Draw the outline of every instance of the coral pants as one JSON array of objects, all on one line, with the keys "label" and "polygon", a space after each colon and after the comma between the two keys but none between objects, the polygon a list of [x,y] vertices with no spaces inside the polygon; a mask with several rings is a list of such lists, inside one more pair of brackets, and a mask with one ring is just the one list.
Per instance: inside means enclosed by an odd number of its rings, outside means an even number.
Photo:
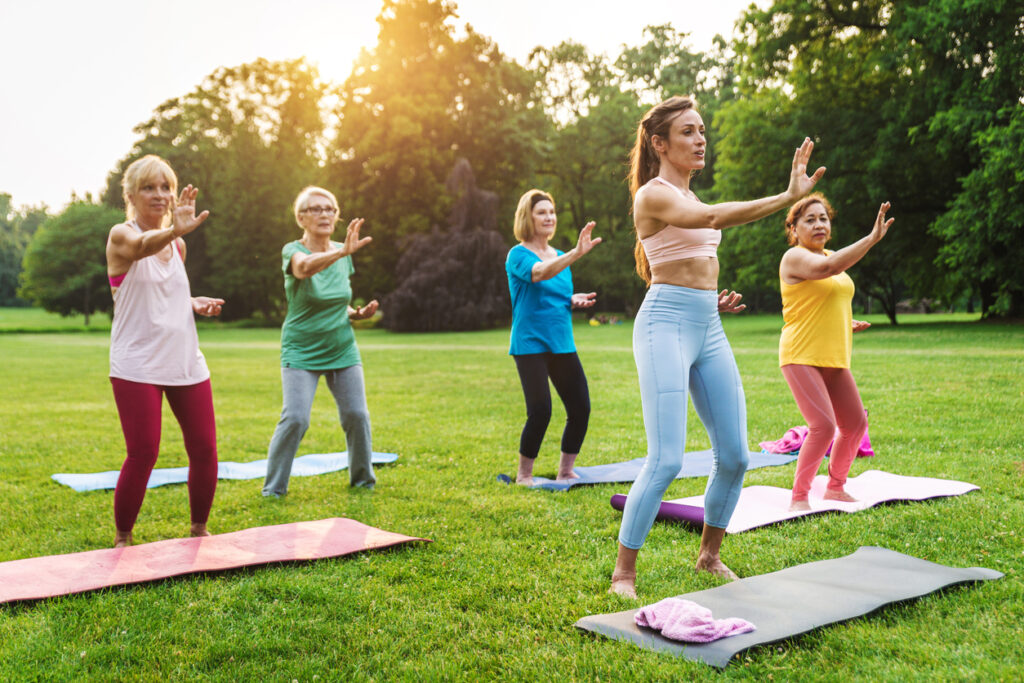
[{"label": "coral pants", "polygon": [[835,440],[830,456],[828,489],[841,492],[846,482],[848,473],[867,428],[867,420],[857,387],[850,369],[791,364],[783,366],[781,370],[796,400],[799,409],[809,428],[808,435],[799,452],[792,494],[792,501],[806,501],[811,484],[830,445]]}]

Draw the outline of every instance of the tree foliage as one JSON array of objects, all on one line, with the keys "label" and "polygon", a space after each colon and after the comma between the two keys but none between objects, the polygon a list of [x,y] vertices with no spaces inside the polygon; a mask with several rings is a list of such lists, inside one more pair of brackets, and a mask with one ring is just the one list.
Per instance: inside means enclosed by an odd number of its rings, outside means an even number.
[{"label": "tree foliage", "polygon": [[396,273],[397,287],[384,301],[384,325],[395,331],[447,331],[484,329],[508,323],[511,311],[504,265],[508,246],[496,230],[498,197],[495,193],[478,189],[471,166],[465,159],[457,161],[445,187],[456,200],[450,214],[449,229],[443,232],[436,228],[430,233],[413,236],[399,261]]},{"label": "tree foliage", "polygon": [[197,207],[210,210],[210,218],[187,238],[189,245],[188,271],[194,288],[225,299],[224,319],[237,319],[259,314],[268,320],[279,316],[283,303],[280,269],[280,246],[298,235],[291,204],[303,186],[322,183],[325,176],[321,161],[325,130],[322,108],[325,89],[315,70],[302,60],[271,62],[263,59],[236,67],[216,69],[192,92],[164,103],[135,131],[144,136],[110,175],[104,201],[111,206],[123,207],[119,183],[125,166],[143,154],[154,153],[168,160],[178,176],[180,187],[190,183],[200,189]]},{"label": "tree foliage", "polygon": [[25,253],[19,295],[48,311],[65,316],[83,314],[88,325],[90,315],[98,311],[109,312],[113,307],[106,275],[105,243],[110,228],[125,218],[121,211],[83,201],[74,201],[63,212],[45,221],[36,232]]},{"label": "tree foliage", "polygon": [[447,175],[459,157],[470,161],[481,187],[501,188],[498,203],[502,215],[510,215],[521,190],[531,185],[538,146],[549,126],[541,110],[533,104],[535,81],[527,70],[505,57],[493,42],[466,27],[464,37],[455,35],[455,4],[446,0],[385,0],[378,22],[380,29],[376,47],[362,52],[350,77],[338,91],[339,103],[335,112],[340,123],[329,157],[330,184],[341,189],[343,209],[349,214],[366,217],[369,234],[387,234],[388,249],[376,249],[360,262],[361,273],[375,294],[392,290],[402,246],[410,236],[427,233],[433,226],[443,224],[454,200],[445,189]]},{"label": "tree foliage", "polygon": [[[768,9],[751,8],[744,16],[742,37],[735,43],[739,57],[740,86],[753,103],[732,102],[733,113],[714,132],[733,139],[723,153],[723,190],[735,191],[760,165],[749,156],[787,158],[805,134],[816,140],[815,161],[830,168],[820,186],[837,208],[836,244],[840,247],[867,231],[879,203],[891,199],[897,222],[884,243],[870,253],[855,270],[859,289],[879,301],[894,323],[897,302],[906,297],[943,296],[948,302],[960,286],[975,284],[986,310],[998,297],[985,294],[998,290],[1006,311],[1015,289],[998,289],[1010,273],[995,264],[971,274],[968,267],[998,246],[987,237],[984,221],[947,230],[950,206],[958,205],[968,177],[985,164],[984,140],[1012,141],[1009,125],[1024,96],[1024,71],[1021,66],[1024,30],[1018,4],[1005,0],[776,0]],[[984,173],[974,178],[972,187],[1005,194],[1020,185]],[[778,251],[755,231],[744,231],[743,243],[756,252]],[[793,134],[765,149],[764,140],[780,124]],[[967,232],[978,253],[967,259],[959,242]],[[755,194],[778,191],[780,184],[757,184]],[[779,114],[756,119],[757,109]]]},{"label": "tree foliage", "polygon": [[38,227],[49,216],[45,207],[34,207],[18,210],[13,209],[11,194],[0,193],[0,306],[9,307],[26,306],[30,303],[18,296],[19,277],[22,271],[22,262],[25,251]]}]

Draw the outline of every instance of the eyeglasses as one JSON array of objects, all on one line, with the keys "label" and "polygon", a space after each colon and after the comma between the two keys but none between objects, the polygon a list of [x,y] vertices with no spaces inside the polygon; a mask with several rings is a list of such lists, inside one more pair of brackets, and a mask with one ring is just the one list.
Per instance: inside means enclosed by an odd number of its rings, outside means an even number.
[{"label": "eyeglasses", "polygon": [[313,206],[315,207],[310,207],[300,210],[300,213],[306,213],[314,215],[319,215],[323,214],[329,216],[335,215],[338,211],[336,208],[324,206]]}]

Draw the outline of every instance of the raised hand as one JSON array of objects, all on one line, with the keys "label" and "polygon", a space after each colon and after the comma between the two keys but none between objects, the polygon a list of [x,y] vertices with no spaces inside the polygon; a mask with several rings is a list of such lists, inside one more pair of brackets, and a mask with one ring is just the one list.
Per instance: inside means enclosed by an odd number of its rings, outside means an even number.
[{"label": "raised hand", "polygon": [[871,234],[872,240],[876,243],[884,237],[894,220],[893,218],[886,220],[885,217],[886,213],[891,206],[890,202],[884,202],[880,207],[876,220],[872,228]]},{"label": "raised hand", "polygon": [[195,202],[198,189],[188,184],[183,190],[173,212],[173,231],[175,236],[179,237],[189,233],[198,227],[209,215],[209,211],[205,210],[197,216]]},{"label": "raised hand", "polygon": [[576,248],[577,252],[580,256],[584,255],[590,251],[594,246],[602,241],[602,238],[592,238],[592,231],[596,224],[594,221],[590,221],[580,231]]},{"label": "raised hand", "polygon": [[594,306],[596,302],[596,292],[591,292],[589,293],[574,293],[571,298],[571,304],[573,308],[588,308]]},{"label": "raised hand", "polygon": [[364,222],[364,218],[356,218],[351,221],[348,226],[346,232],[343,249],[345,255],[351,255],[370,242],[374,239],[369,236],[360,238],[359,233]]},{"label": "raised hand", "polygon": [[350,308],[349,313],[350,320],[360,320],[367,319],[373,316],[376,312],[378,310],[379,304],[377,300],[373,300],[364,306],[359,308]]},{"label": "raised hand", "polygon": [[865,330],[871,326],[869,322],[857,320],[852,320],[852,332],[859,332]]},{"label": "raised hand", "polygon": [[193,310],[196,314],[208,317],[219,315],[225,302],[223,299],[207,297],[193,297],[191,300]]},{"label": "raised hand", "polygon": [[746,305],[740,303],[743,295],[734,291],[723,290],[718,294],[718,311],[721,313],[738,313],[746,309]]},{"label": "raised hand", "polygon": [[802,145],[795,151],[789,185],[787,193],[794,201],[804,196],[810,192],[826,171],[826,167],[819,167],[812,176],[807,176],[807,168],[814,145],[810,138],[805,138]]}]

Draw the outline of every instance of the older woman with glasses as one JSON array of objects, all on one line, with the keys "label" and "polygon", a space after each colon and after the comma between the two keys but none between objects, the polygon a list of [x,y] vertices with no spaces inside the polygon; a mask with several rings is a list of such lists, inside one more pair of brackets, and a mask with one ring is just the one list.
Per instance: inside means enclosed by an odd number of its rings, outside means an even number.
[{"label": "older woman with glasses", "polygon": [[361,361],[350,321],[369,318],[378,310],[376,299],[360,308],[350,307],[352,292],[349,279],[354,270],[351,255],[371,241],[371,237],[360,237],[363,218],[354,219],[349,223],[343,244],[331,240],[339,215],[337,199],[330,191],[313,186],[302,189],[294,203],[295,218],[304,235],[301,239],[286,244],[281,251],[288,312],[282,328],[281,350],[283,401],[282,413],[269,446],[267,473],[262,495],[278,497],[286,495],[293,460],[309,424],[313,401],[320,377],[324,376],[337,405],[341,424],[346,436],[351,486],[373,488],[376,481],[371,462],[371,433]]}]

